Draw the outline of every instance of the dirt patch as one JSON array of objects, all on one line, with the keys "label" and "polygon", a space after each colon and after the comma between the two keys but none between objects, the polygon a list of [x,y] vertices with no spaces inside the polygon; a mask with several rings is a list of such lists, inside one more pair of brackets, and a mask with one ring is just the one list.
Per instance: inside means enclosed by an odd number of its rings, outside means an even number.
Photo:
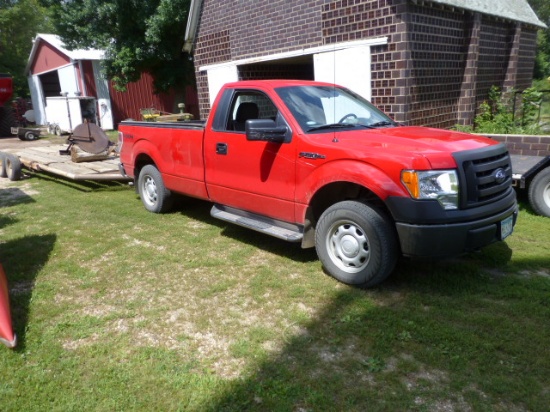
[{"label": "dirt patch", "polygon": [[0,178],[0,206],[4,205],[5,206],[9,205],[15,202],[31,198],[33,196],[38,194],[39,192],[33,189],[29,182],[13,182],[6,178]]},{"label": "dirt patch", "polygon": [[48,145],[52,144],[52,142],[48,140],[44,139],[40,139],[32,141],[23,141],[16,137],[8,137],[6,138],[0,138],[0,151],[12,152],[28,147],[32,147]]}]

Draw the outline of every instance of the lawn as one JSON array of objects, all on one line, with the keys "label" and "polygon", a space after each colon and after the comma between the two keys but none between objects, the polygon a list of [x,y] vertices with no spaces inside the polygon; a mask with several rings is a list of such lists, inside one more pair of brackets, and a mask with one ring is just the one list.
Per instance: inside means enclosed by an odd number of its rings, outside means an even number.
[{"label": "lawn", "polygon": [[460,258],[435,262],[402,260],[389,280],[377,288],[364,291],[344,285],[324,274],[314,252],[210,218],[210,204],[192,199],[180,198],[173,213],[157,216],[144,210],[133,188],[117,183],[76,183],[37,173],[17,182],[0,179],[0,258],[9,279],[13,322],[20,343],[14,351],[0,346],[0,398],[2,411],[153,410],[180,411],[371,411],[544,411],[550,404],[550,219],[533,215],[524,202],[515,232],[507,241]]}]

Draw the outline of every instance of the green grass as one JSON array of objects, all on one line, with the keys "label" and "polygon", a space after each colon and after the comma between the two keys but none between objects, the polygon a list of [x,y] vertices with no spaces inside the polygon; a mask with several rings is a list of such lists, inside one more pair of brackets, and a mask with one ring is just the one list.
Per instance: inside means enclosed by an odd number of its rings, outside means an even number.
[{"label": "green grass", "polygon": [[475,411],[546,410],[550,404],[550,219],[535,216],[524,206],[514,233],[507,241],[461,258],[435,262],[401,261],[392,277],[378,288],[364,291],[343,285],[324,274],[314,252],[210,218],[208,203],[189,199],[179,200],[173,213],[158,216],[145,211],[133,189],[123,184],[74,183],[38,173],[18,182],[0,181],[0,260],[8,276],[13,322],[20,343],[14,351],[0,346],[0,398],[2,411],[112,411],[117,410],[260,411],[471,410]]}]

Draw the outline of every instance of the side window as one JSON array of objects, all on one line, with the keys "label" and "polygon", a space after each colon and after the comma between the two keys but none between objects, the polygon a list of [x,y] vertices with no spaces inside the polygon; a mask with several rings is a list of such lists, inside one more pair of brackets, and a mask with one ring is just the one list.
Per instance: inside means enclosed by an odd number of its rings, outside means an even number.
[{"label": "side window", "polygon": [[227,118],[226,130],[230,131],[245,132],[245,121],[251,119],[267,119],[278,120],[278,110],[271,100],[264,93],[249,91],[240,91],[235,94],[230,107],[228,119]]}]

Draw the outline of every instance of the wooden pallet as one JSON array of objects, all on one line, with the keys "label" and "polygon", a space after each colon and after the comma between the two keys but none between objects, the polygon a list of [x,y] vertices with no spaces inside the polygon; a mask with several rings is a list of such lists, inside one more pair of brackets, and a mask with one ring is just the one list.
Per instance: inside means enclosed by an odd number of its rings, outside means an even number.
[{"label": "wooden pallet", "polygon": [[104,156],[104,160],[100,160],[81,162],[74,162],[70,155],[62,155],[58,152],[67,148],[67,145],[53,145],[51,146],[44,146],[30,147],[19,149],[6,149],[1,151],[13,153],[18,156],[23,166],[31,170],[40,171],[62,176],[72,180],[105,180],[128,181],[130,179],[121,175],[118,167],[119,163],[119,158],[114,154]]}]

